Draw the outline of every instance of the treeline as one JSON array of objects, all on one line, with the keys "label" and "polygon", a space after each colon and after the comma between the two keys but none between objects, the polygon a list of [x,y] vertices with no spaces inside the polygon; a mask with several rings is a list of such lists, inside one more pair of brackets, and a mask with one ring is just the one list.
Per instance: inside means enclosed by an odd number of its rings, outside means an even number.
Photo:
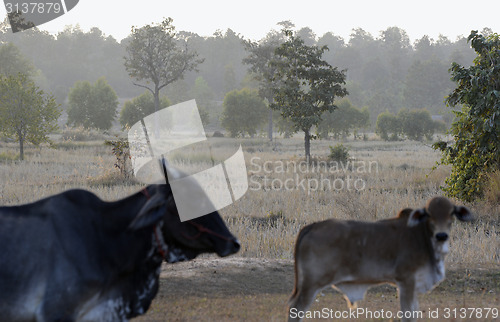
[{"label": "treeline", "polygon": [[433,136],[435,132],[444,133],[446,130],[446,124],[441,120],[433,120],[432,117],[428,111],[424,109],[419,109],[409,110],[403,107],[396,115],[388,112],[384,112],[378,115],[376,125],[376,133],[383,139],[387,141],[394,141],[401,140],[406,138],[412,140],[421,141],[424,137],[428,140],[432,140]]},{"label": "treeline", "polygon": [[[331,32],[318,36],[309,28],[302,28],[296,32],[308,45],[328,46],[329,50],[324,55],[324,59],[333,66],[346,70],[349,99],[353,105],[367,108],[371,118],[370,123],[374,126],[378,115],[385,111],[396,113],[402,108],[415,109],[425,108],[432,114],[445,114],[444,97],[450,93],[453,87],[448,70],[453,62],[468,66],[472,64],[474,54],[464,36],[451,41],[446,35],[435,39],[424,36],[412,43],[404,30],[397,27],[390,27],[375,36],[360,28],[354,29],[349,39],[344,39]],[[19,48],[23,55],[32,61],[38,72],[36,79],[38,85],[55,95],[59,102],[64,102],[75,83],[82,80],[94,82],[103,76],[121,99],[128,99],[142,95],[143,89],[134,86],[124,67],[125,48],[131,39],[125,38],[119,42],[111,36],[104,35],[97,27],[85,33],[77,26],[68,27],[54,36],[35,28],[16,34],[10,33],[5,21],[0,28],[0,43],[12,43]],[[209,113],[218,113],[214,119],[219,119],[222,112],[220,107],[227,92],[244,88],[257,88],[256,84],[243,61],[249,54],[245,49],[244,37],[229,28],[226,32],[216,31],[211,37],[204,37],[188,32],[178,32],[179,37],[187,40],[188,45],[205,61],[194,71],[187,73],[183,79],[167,87],[163,93],[173,104],[193,97],[202,102]],[[263,42],[280,32],[272,30]],[[481,32],[486,35],[492,31],[486,29]]]}]

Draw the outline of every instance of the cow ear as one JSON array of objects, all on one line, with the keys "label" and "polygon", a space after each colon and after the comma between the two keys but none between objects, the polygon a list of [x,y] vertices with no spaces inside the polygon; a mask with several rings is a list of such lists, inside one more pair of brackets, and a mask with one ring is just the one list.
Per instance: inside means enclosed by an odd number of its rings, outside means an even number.
[{"label": "cow ear", "polygon": [[427,212],[422,208],[420,208],[412,211],[409,216],[407,226],[412,227],[417,225],[426,220],[428,216]]},{"label": "cow ear", "polygon": [[160,221],[164,216],[167,209],[167,200],[163,194],[157,193],[150,199],[149,199],[141,209],[138,214],[129,225],[128,228],[130,230],[136,230],[148,227],[153,225]]},{"label": "cow ear", "polygon": [[413,211],[414,210],[410,208],[406,208],[401,210],[400,210],[397,216],[397,218],[409,218],[410,215]]},{"label": "cow ear", "polygon": [[453,213],[457,218],[458,220],[466,222],[469,222],[474,220],[474,217],[470,211],[466,207],[462,206],[454,206],[454,210]]}]

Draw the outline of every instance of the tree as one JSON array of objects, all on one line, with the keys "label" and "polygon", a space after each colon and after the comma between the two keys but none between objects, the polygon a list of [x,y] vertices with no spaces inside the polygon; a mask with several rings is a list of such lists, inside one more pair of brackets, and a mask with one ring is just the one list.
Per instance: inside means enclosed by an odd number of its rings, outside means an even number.
[{"label": "tree", "polygon": [[224,92],[227,93],[238,88],[238,85],[236,80],[236,76],[233,65],[232,64],[228,64],[224,66]]},{"label": "tree", "polygon": [[246,132],[253,137],[256,133],[257,128],[265,121],[265,117],[267,113],[267,108],[264,102],[258,95],[257,91],[251,91],[247,89],[240,90],[235,90],[230,92],[225,96],[223,104],[224,108],[221,124],[230,134],[232,138],[240,135],[244,136]]},{"label": "tree", "polygon": [[296,34],[297,37],[302,39],[303,40],[305,45],[310,46],[316,45],[316,36],[312,29],[308,27],[304,27],[297,31]]},{"label": "tree", "polygon": [[210,122],[210,113],[215,114],[216,112],[216,107],[213,100],[214,96],[213,92],[203,77],[199,76],[195,80],[193,88],[189,91],[190,93],[190,97],[193,97],[196,101],[198,109],[198,113],[195,117],[199,114],[203,124],[206,125]]},{"label": "tree", "polygon": [[97,128],[102,130],[106,130],[110,128],[115,117],[118,104],[118,100],[116,94],[113,89],[109,86],[104,78],[99,78],[93,85],[86,81],[75,83],[68,96],[69,101],[68,116],[68,125],[81,125],[86,128]]},{"label": "tree", "polygon": [[397,121],[401,129],[401,133],[405,135],[408,139],[412,140],[421,141],[425,135],[428,140],[432,139],[436,126],[435,126],[430,114],[427,110],[423,109],[411,110],[405,109],[401,109],[397,115]]},{"label": "tree", "polygon": [[280,112],[275,110],[271,110],[274,114],[273,118],[276,120],[276,124],[277,130],[279,134],[283,135],[284,138],[289,138],[297,132],[296,128],[293,122],[289,118],[285,118],[279,113]]},{"label": "tree", "polygon": [[317,45],[322,46],[327,45],[330,51],[324,53],[324,59],[332,65],[334,61],[338,63],[337,57],[340,52],[345,49],[345,43],[343,38],[334,34],[330,32],[328,32],[318,39]]},{"label": "tree", "polygon": [[401,132],[401,126],[399,122],[397,117],[393,114],[386,111],[379,114],[377,118],[376,125],[376,132],[382,139],[387,141],[390,140],[398,140],[399,138],[398,136]]},{"label": "tree", "polygon": [[159,24],[147,25],[140,28],[132,27],[132,33],[130,42],[126,48],[128,56],[125,57],[125,66],[130,76],[138,82],[145,80],[146,84],[141,84],[134,82],[134,85],[145,88],[153,94],[155,105],[155,111],[158,111],[160,107],[160,90],[175,81],[183,78],[184,74],[188,71],[194,70],[198,64],[202,63],[203,59],[197,59],[197,53],[188,49],[186,41],[176,37],[175,27],[172,25],[173,19],[167,18]]},{"label": "tree", "polygon": [[499,77],[500,67],[500,35],[494,33],[486,37],[473,30],[467,39],[478,56],[474,59],[474,65],[466,68],[456,63],[452,64],[450,71],[456,87],[446,100],[450,106],[462,105],[461,111],[455,111],[456,119],[450,131],[454,138],[454,143],[449,145],[445,142],[438,142],[433,147],[444,152],[440,163],[453,165],[451,175],[446,180],[445,191],[451,196],[470,201],[482,195],[489,174],[500,170],[500,81]]},{"label": "tree", "polygon": [[24,161],[24,146],[25,142],[29,142],[35,145],[46,142],[50,142],[48,134],[58,128],[57,124],[57,120],[61,113],[54,99],[51,95],[47,95],[34,84],[27,75],[23,74],[4,76],[0,75],[0,130],[5,136],[19,141],[20,153],[20,159]]},{"label": "tree", "polygon": [[424,136],[429,140],[431,140],[435,130],[439,126],[437,122],[433,121],[429,112],[425,109],[409,110],[404,108],[399,111],[397,115],[392,114],[387,111],[379,114],[377,120],[376,129],[377,135],[378,133],[383,140],[399,140],[401,135],[404,139],[404,136],[411,140],[421,141]]},{"label": "tree", "polygon": [[201,107],[205,109],[211,109],[213,104],[214,96],[213,91],[205,80],[202,76],[198,76],[195,80],[193,88],[190,91],[191,96],[195,98],[198,107]]},{"label": "tree", "polygon": [[204,63],[200,66],[200,74],[214,90],[216,97],[224,97],[229,91],[238,88],[242,88],[239,85],[245,74],[245,69],[241,61],[245,56],[243,37],[229,28],[224,32],[218,30],[210,37],[189,37],[189,44],[205,59]]},{"label": "tree", "polygon": [[[125,102],[123,108],[120,113],[119,121],[123,128],[130,127],[145,117],[155,112],[155,108],[154,97],[148,90],[139,96]],[[167,107],[171,105],[170,101],[165,96],[160,99],[160,110]]]},{"label": "tree", "polygon": [[345,98],[336,103],[338,107],[334,112],[326,112],[322,115],[322,119],[317,128],[318,135],[322,138],[328,138],[329,133],[333,133],[334,137],[337,138],[341,136],[348,136],[352,131],[369,126],[369,113],[367,109],[362,110],[352,105],[349,99]]},{"label": "tree", "polygon": [[30,61],[23,56],[18,48],[12,43],[7,43],[9,44],[0,45],[0,75],[12,75],[14,76],[20,73],[31,76],[35,72],[34,67]]},{"label": "tree", "polygon": [[271,109],[279,110],[284,118],[289,118],[294,124],[296,129],[304,132],[305,159],[310,159],[310,141],[312,137],[311,128],[318,125],[321,120],[321,115],[327,111],[333,111],[336,107],[334,103],[335,97],[344,97],[348,92],[340,85],[345,84],[345,71],[339,71],[322,59],[323,53],[329,48],[325,46],[321,47],[305,45],[303,40],[294,36],[292,31],[284,29],[287,40],[275,50],[275,54],[278,58],[269,63],[276,66],[277,71],[273,78],[273,84],[274,102],[270,104]]},{"label": "tree", "polygon": [[[244,64],[250,65],[249,70],[257,81],[259,82],[259,94],[263,99],[267,99],[268,102],[273,102],[274,98],[272,90],[273,75],[276,73],[276,67],[269,63],[275,58],[274,55],[276,49],[283,41],[281,35],[276,33],[270,33],[264,40],[259,43],[248,41],[245,42],[245,48],[249,54],[243,61]],[[270,109],[268,116],[268,139],[272,141],[273,135],[273,111]]]},{"label": "tree", "polygon": [[424,107],[431,108],[434,110],[438,110],[443,101],[443,98],[449,90],[452,84],[447,76],[446,72],[448,64],[436,58],[424,61],[416,60],[410,67],[406,76],[405,87],[403,93],[406,106],[410,108],[420,108]]}]

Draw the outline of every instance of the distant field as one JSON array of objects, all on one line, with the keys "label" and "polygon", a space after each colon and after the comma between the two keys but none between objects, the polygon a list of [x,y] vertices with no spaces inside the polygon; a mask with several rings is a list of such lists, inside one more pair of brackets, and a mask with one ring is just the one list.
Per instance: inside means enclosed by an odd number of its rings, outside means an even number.
[{"label": "distant field", "polygon": [[[245,153],[250,189],[239,201],[220,211],[230,229],[241,241],[242,248],[235,262],[213,262],[213,257],[205,256],[195,261],[199,267],[205,260],[214,265],[212,276],[204,268],[198,271],[203,282],[197,285],[198,273],[188,277],[189,281],[179,276],[179,271],[189,270],[189,263],[164,267],[160,292],[151,310],[141,321],[160,321],[166,317],[170,320],[196,320],[204,318],[214,320],[261,320],[268,316],[261,313],[254,317],[255,312],[269,312],[271,320],[284,320],[286,299],[293,286],[292,251],[297,232],[306,224],[332,217],[370,221],[395,216],[400,209],[407,207],[422,207],[429,198],[442,194],[440,187],[451,170],[442,166],[431,172],[440,155],[427,144],[404,141],[391,143],[373,140],[343,142],[351,151],[350,165],[326,163],[329,146],[339,143],[335,141],[312,141],[312,152],[316,167],[305,168],[303,162],[303,138],[280,139],[271,144],[264,139],[244,139],[239,141],[223,138],[213,141],[217,158],[211,159],[197,158],[208,165],[220,161],[235,152],[234,147],[241,141]],[[121,199],[144,186],[131,180],[122,180],[113,165],[115,161],[109,147],[103,145],[103,141],[68,141],[57,141],[61,146],[57,149],[27,148],[25,162],[12,161],[17,152],[17,144],[0,142],[0,205],[12,205],[29,202],[75,187],[89,189],[105,200]],[[455,223],[452,234],[451,249],[447,257],[447,265],[453,268],[444,285],[425,297],[421,305],[422,309],[437,302],[439,306],[472,305],[476,306],[495,305],[500,309],[500,275],[500,205],[479,201],[468,206],[479,219],[472,224]],[[392,289],[381,289],[364,300],[368,306],[397,308],[398,302]],[[473,281],[477,273],[479,281],[470,293],[467,286],[457,286],[456,281]],[[346,307],[340,294],[326,295],[329,304],[333,295],[339,309]],[[244,284],[234,291],[220,288],[234,286],[232,279]],[[252,284],[253,279],[267,281],[254,291]],[[176,156],[174,161],[183,163],[183,156]],[[207,290],[197,290],[206,284]],[[261,259],[268,263],[259,266]]]}]

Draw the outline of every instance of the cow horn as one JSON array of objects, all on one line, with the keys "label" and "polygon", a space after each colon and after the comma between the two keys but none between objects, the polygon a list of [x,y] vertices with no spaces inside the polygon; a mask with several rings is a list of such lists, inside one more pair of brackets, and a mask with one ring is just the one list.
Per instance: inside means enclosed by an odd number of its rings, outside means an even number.
[{"label": "cow horn", "polygon": [[163,171],[164,176],[166,184],[169,184],[168,173],[168,163],[163,154],[160,161],[160,166]]},{"label": "cow horn", "polygon": [[138,214],[133,220],[128,227],[129,230],[136,230],[154,225],[163,218],[166,210],[166,204],[167,204],[165,196],[160,193],[156,193],[151,199],[149,199],[141,209]]}]

